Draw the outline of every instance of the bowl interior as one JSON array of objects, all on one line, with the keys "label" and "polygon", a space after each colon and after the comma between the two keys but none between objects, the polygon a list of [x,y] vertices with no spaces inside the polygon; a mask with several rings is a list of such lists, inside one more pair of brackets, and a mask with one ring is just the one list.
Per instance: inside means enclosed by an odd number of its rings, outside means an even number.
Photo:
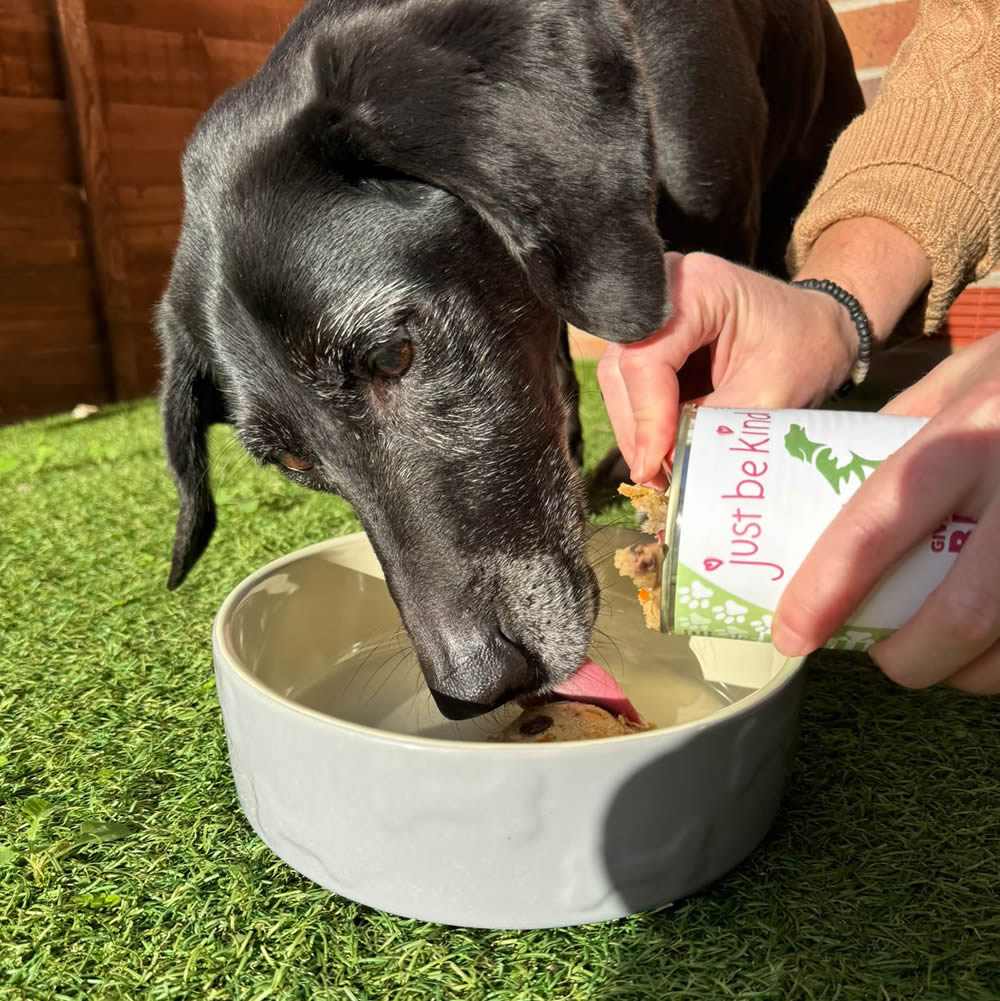
[{"label": "bowl interior", "polygon": [[[325,715],[405,736],[478,741],[501,728],[518,710],[509,706],[490,716],[457,724],[438,714],[371,547],[362,533],[316,545],[272,563],[248,578],[224,603],[216,627],[218,644],[234,669],[248,674],[269,693]],[[592,534],[588,548],[605,596],[590,654],[620,682],[637,708],[660,729],[708,717],[749,697],[792,668],[769,644],[720,639],[669,637],[645,628],[632,584],[616,572],[611,556],[614,549],[646,538],[621,528],[602,528]]]}]

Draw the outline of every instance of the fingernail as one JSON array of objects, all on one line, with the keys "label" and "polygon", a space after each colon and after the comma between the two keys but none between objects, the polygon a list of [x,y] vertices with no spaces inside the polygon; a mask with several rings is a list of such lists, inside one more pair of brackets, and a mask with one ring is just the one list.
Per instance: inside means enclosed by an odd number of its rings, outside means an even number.
[{"label": "fingernail", "polygon": [[644,473],[646,465],[646,451],[643,449],[636,453],[635,459],[630,468],[630,474],[634,483],[639,484],[642,482],[642,474]]},{"label": "fingernail", "polygon": [[813,651],[812,645],[800,635],[779,625],[772,629],[772,642],[778,652],[787,657],[799,657],[807,655]]}]

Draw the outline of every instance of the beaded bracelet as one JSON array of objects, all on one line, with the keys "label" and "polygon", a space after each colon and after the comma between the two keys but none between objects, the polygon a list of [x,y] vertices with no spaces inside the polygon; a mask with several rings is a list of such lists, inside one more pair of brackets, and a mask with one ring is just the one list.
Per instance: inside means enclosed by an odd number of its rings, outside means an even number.
[{"label": "beaded bracelet", "polygon": [[861,384],[867,376],[871,365],[873,340],[870,323],[866,314],[856,298],[837,284],[827,279],[807,279],[791,282],[791,286],[822,292],[830,296],[845,307],[857,333],[859,342],[858,356],[849,378],[839,389],[837,395],[843,397],[853,388]]}]

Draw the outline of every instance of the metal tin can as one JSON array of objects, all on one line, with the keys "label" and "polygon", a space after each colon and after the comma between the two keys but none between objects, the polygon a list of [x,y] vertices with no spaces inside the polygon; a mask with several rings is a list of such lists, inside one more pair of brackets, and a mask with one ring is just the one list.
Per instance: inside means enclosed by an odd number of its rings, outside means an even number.
[{"label": "metal tin can", "polygon": [[[688,406],[682,411],[674,459],[674,473],[668,503],[661,587],[660,629],[668,633],[718,636],[770,642],[773,614],[783,590],[825,528],[868,476],[927,422],[923,419],[880,414],[808,410],[737,410]],[[894,632],[913,615],[952,566],[974,526],[974,520],[955,515],[895,565],[825,646],[836,649],[863,650]]]}]

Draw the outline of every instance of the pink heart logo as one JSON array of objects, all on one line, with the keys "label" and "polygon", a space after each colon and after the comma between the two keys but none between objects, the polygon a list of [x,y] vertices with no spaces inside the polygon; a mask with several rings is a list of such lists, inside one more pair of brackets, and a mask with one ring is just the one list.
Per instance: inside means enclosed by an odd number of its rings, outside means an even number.
[{"label": "pink heart logo", "polygon": [[726,426],[721,425],[716,428],[716,433],[720,435],[729,435],[734,433],[732,429]]},{"label": "pink heart logo", "polygon": [[723,561],[716,558],[706,558],[703,562],[703,567],[706,572],[711,572],[717,569],[721,566]]}]

